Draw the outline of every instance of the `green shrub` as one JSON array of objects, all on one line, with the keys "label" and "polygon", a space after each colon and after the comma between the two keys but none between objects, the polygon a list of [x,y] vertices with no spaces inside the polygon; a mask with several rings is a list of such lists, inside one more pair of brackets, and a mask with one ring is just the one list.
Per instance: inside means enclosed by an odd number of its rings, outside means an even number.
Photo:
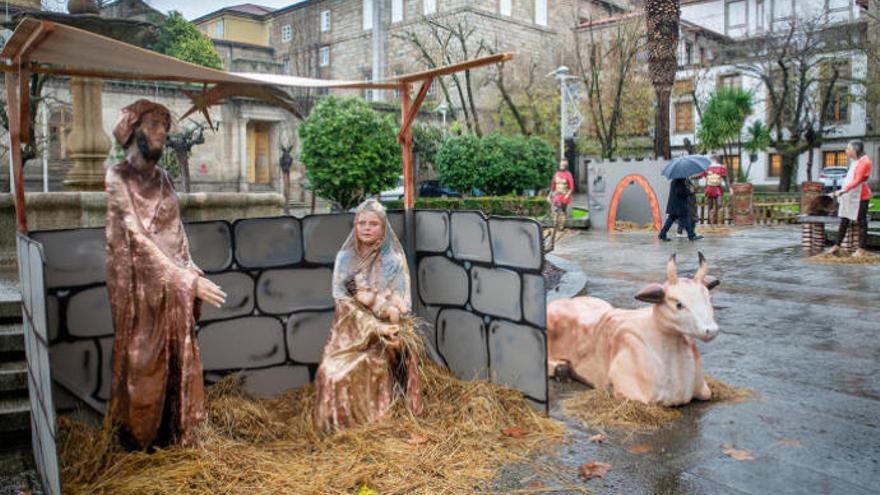
[{"label": "green shrub", "polygon": [[[418,209],[453,210],[474,210],[481,211],[486,215],[540,217],[545,216],[549,210],[549,204],[545,197],[527,197],[508,196],[504,197],[441,198],[417,198],[414,206]],[[403,209],[403,201],[396,200],[383,202],[389,210]]]},{"label": "green shrub", "polygon": [[396,139],[397,126],[390,116],[380,114],[373,110],[361,99],[330,96],[322,99],[299,128],[302,150],[300,157],[306,169],[306,177],[317,195],[334,201],[339,208],[346,210],[359,204],[365,197],[373,195],[394,186],[401,171],[401,149]]},{"label": "green shrub", "polygon": [[449,138],[441,144],[436,156],[436,165],[441,182],[464,193],[476,188],[491,196],[501,196],[509,194],[518,194],[524,191],[547,187],[552,176],[555,166],[555,153],[544,140],[536,137],[508,136],[496,133],[481,138],[471,134]]}]

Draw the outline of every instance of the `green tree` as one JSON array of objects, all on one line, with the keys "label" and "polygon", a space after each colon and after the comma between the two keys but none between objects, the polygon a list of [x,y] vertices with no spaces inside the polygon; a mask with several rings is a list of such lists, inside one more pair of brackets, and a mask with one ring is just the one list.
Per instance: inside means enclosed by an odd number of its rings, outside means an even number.
[{"label": "green tree", "polygon": [[[713,150],[721,150],[726,155],[732,155],[741,156],[742,148],[742,132],[746,118],[752,113],[753,103],[753,96],[751,92],[738,88],[721,87],[711,94],[703,106],[697,137],[704,149]],[[731,171],[728,164],[728,176],[732,178]]]},{"label": "green tree", "polygon": [[223,69],[223,64],[211,40],[200,32],[193,24],[188,21],[177,11],[172,11],[161,25],[159,32],[159,40],[153,48],[159,52],[179,59],[188,62],[216,69]]},{"label": "green tree", "polygon": [[301,140],[301,161],[305,165],[307,178],[314,192],[320,196],[331,200],[340,208],[347,210],[361,202],[365,197],[376,194],[394,185],[401,170],[401,149],[396,139],[398,127],[390,116],[382,115],[372,109],[363,100],[351,97],[343,98],[331,96],[321,100],[299,127],[299,136]]},{"label": "green tree", "polygon": [[552,175],[555,163],[555,153],[543,139],[536,137],[507,136],[496,132],[481,138],[471,134],[448,139],[441,146],[436,159],[438,170],[443,183],[464,192],[477,188],[489,195],[503,195],[546,187]]},{"label": "green tree", "polygon": [[748,152],[750,161],[749,166],[744,175],[743,183],[748,180],[752,166],[756,160],[757,154],[766,150],[771,145],[771,139],[770,130],[760,121],[754,121],[748,128],[746,132],[747,138],[742,147]]}]

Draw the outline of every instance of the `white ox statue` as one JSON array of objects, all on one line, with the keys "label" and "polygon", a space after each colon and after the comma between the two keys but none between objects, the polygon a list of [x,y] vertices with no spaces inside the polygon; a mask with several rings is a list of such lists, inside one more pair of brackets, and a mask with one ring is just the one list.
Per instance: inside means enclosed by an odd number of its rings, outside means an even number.
[{"label": "white ox statue", "polygon": [[689,403],[694,398],[708,400],[712,394],[704,379],[702,360],[693,338],[708,342],[716,336],[719,330],[714,318],[709,292],[720,281],[707,275],[707,265],[703,255],[699,252],[699,269],[693,279],[677,276],[675,254],[667,264],[667,281],[663,284],[649,284],[634,297],[652,306],[631,310],[615,308],[599,298],[583,297],[552,301],[547,308],[548,364],[550,376],[560,375],[567,371],[576,379],[601,389],[610,389],[616,397],[669,406]]}]

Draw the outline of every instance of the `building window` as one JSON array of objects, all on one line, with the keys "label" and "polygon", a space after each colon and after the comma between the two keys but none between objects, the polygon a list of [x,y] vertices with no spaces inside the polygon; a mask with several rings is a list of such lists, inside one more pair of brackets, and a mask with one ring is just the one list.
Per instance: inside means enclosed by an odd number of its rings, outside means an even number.
[{"label": "building window", "polygon": [[848,164],[848,159],[844,150],[838,150],[834,151],[823,151],[823,168],[832,167],[846,167]]},{"label": "building window", "polygon": [[[369,102],[373,100],[373,88],[364,88],[363,96],[365,100]],[[363,72],[365,81],[372,81],[372,70],[368,70]]]},{"label": "building window", "polygon": [[401,22],[404,18],[404,5],[403,0],[392,0],[391,11],[392,12],[391,19],[393,23]]},{"label": "building window", "polygon": [[755,12],[756,30],[759,32],[763,32],[765,29],[765,14],[764,0],[756,0],[755,8]]},{"label": "building window", "polygon": [[225,21],[221,20],[214,25],[214,37],[217,38],[223,38],[224,34],[224,22]]},{"label": "building window", "polygon": [[776,31],[789,29],[794,18],[795,10],[795,0],[771,0],[771,30]]},{"label": "building window", "polygon": [[686,134],[693,133],[694,129],[693,108],[693,103],[690,101],[683,101],[681,102],[676,102],[674,106],[675,118],[675,128],[674,132],[677,134]]},{"label": "building window", "polygon": [[689,41],[684,41],[684,65],[693,65],[693,43]]},{"label": "building window", "polygon": [[319,50],[319,67],[328,67],[330,64],[330,46],[322,46]]},{"label": "building window", "polygon": [[829,22],[840,21],[847,21],[852,19],[852,0],[826,0],[825,5],[825,9]]},{"label": "building window", "polygon": [[699,47],[699,63],[704,66],[707,62],[707,53],[705,47],[700,46],[702,47]]},{"label": "building window", "polygon": [[321,20],[321,32],[329,32],[331,28],[331,11],[326,10],[321,12],[320,18]]},{"label": "building window", "polygon": [[73,114],[71,110],[65,107],[57,107],[49,112],[48,126],[49,130],[48,148],[50,160],[68,160],[68,155],[67,148],[69,135],[72,129]]},{"label": "building window", "polygon": [[362,7],[363,19],[362,24],[364,30],[368,30],[372,29],[373,25],[373,4],[374,0],[363,0]]},{"label": "building window", "polygon": [[504,16],[512,16],[512,0],[499,0],[499,13]]},{"label": "building window", "polygon": [[741,157],[738,155],[722,155],[722,164],[729,168],[731,173],[734,178],[739,176],[739,172],[741,164]]},{"label": "building window", "polygon": [[746,0],[730,0],[725,3],[725,34],[734,37],[744,36],[747,32],[747,25],[748,13]]},{"label": "building window", "polygon": [[437,9],[436,8],[436,0],[423,0],[423,12],[425,16],[430,15],[435,13]]},{"label": "building window", "polygon": [[[850,95],[849,86],[846,82],[852,80],[852,72],[850,62],[832,62],[826,63],[822,70],[822,77],[827,81],[823,85],[822,93],[825,94],[824,88],[828,88],[831,79],[835,79],[834,85],[831,89],[830,96],[830,100],[826,107],[825,120],[830,123],[841,124],[849,122],[849,103],[851,99]],[[835,69],[837,73],[836,79],[833,72]]]},{"label": "building window", "polygon": [[292,28],[290,24],[287,24],[281,27],[281,41],[284,42],[290,42],[292,39]]},{"label": "building window", "polygon": [[547,26],[547,0],[534,0],[535,16],[535,23],[542,26]]},{"label": "building window", "polygon": [[672,93],[674,97],[688,96],[692,95],[694,91],[694,79],[686,79],[676,80],[673,87]]},{"label": "building window", "polygon": [[282,73],[288,75],[292,74],[291,69],[291,62],[290,58],[286,58],[283,60]]},{"label": "building window", "polygon": [[728,74],[722,75],[718,77],[717,86],[720,88],[742,88],[742,75],[738,73],[734,73],[732,74]]},{"label": "building window", "polygon": [[768,159],[767,178],[779,178],[781,175],[782,166],[782,162],[781,155],[777,153],[772,153],[768,155]]}]

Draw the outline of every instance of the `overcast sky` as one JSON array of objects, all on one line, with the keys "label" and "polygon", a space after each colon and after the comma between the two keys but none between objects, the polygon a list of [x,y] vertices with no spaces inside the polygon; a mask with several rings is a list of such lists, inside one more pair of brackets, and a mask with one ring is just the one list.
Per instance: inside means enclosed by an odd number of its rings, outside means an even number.
[{"label": "overcast sky", "polygon": [[172,10],[177,10],[181,12],[186,19],[191,20],[211,12],[221,9],[221,8],[246,3],[251,3],[272,8],[279,8],[288,6],[302,0],[191,0],[187,1],[173,0],[147,0],[147,3],[158,10],[166,13]]}]

